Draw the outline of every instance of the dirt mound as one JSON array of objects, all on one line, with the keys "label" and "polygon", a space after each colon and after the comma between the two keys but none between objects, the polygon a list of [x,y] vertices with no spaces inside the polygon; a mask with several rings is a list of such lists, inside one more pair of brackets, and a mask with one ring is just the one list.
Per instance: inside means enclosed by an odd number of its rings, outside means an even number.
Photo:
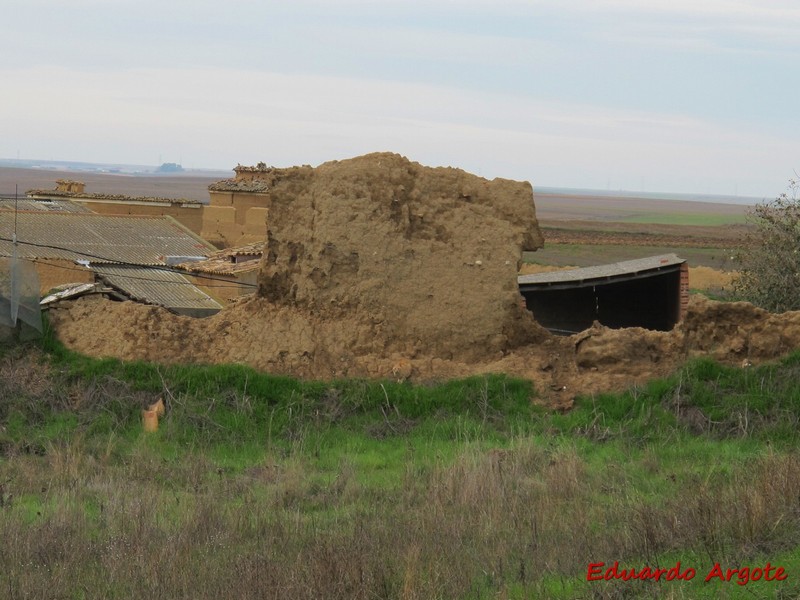
[{"label": "dirt mound", "polygon": [[691,356],[707,355],[719,360],[735,364],[746,359],[753,362],[766,360],[787,354],[800,346],[800,311],[773,314],[745,302],[718,303],[700,297],[695,300],[695,310],[689,312],[685,320],[681,325],[684,346]]},{"label": "dirt mound", "polygon": [[[128,302],[120,303],[94,298],[80,300],[53,311],[51,320],[63,342],[70,348],[94,356],[111,356],[167,363],[242,363],[271,372],[316,379],[355,376],[407,379],[422,381],[461,377],[481,373],[502,372],[532,380],[548,404],[567,408],[576,395],[619,390],[672,372],[690,357],[706,355],[735,366],[777,358],[800,346],[800,312],[773,315],[746,303],[720,303],[693,295],[686,319],[670,332],[658,332],[635,328],[616,330],[597,325],[571,337],[548,336],[534,344],[524,345],[499,356],[472,363],[422,354],[409,358],[378,351],[362,353],[342,345],[342,340],[352,341],[355,321],[330,322],[315,320],[295,310],[276,307],[263,299],[254,299],[234,306],[212,318],[200,320],[173,315],[162,309]],[[363,347],[372,347],[370,340],[362,340]]]}]

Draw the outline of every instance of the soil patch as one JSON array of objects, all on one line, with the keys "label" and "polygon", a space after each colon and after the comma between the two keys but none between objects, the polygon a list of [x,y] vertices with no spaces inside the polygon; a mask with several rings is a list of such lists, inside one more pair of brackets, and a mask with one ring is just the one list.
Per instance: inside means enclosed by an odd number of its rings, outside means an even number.
[{"label": "soil patch", "polygon": [[365,377],[433,381],[485,373],[504,373],[532,380],[548,404],[568,408],[576,395],[621,390],[673,372],[689,358],[706,355],[727,364],[742,365],[756,364],[783,356],[800,346],[800,311],[774,315],[745,303],[722,303],[692,295],[686,320],[667,333],[634,328],[616,330],[597,325],[574,336],[560,337],[544,333],[539,340],[475,362],[420,352],[407,358],[385,351],[363,339],[361,350],[345,347],[340,340],[353,341],[354,320],[332,323],[292,309],[276,307],[264,299],[255,298],[233,306],[206,320],[173,315],[165,310],[129,302],[119,303],[93,297],[65,304],[52,312],[51,320],[61,340],[71,349],[93,356],[171,363],[242,363],[264,371],[310,379],[332,379],[342,377]]}]

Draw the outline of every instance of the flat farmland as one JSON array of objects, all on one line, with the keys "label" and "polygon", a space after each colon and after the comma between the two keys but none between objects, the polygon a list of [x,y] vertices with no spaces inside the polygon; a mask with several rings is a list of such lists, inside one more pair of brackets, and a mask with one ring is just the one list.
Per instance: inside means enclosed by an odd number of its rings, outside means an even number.
[{"label": "flat farmland", "polygon": [[14,194],[16,186],[21,197],[30,189],[55,189],[57,179],[67,179],[85,182],[87,193],[119,194],[132,196],[184,198],[208,203],[208,185],[218,180],[233,176],[233,172],[220,172],[218,176],[212,175],[199,175],[192,171],[181,174],[123,174],[68,171],[62,170],[0,167],[0,196],[10,196]]},{"label": "flat farmland", "polygon": [[748,205],[733,196],[729,202],[693,200],[666,197],[660,194],[658,198],[648,197],[645,193],[640,197],[628,195],[624,192],[617,196],[609,194],[541,193],[534,191],[534,195],[539,219],[547,221],[588,221],[642,223],[655,223],[685,225],[722,225],[734,223],[743,223]]},{"label": "flat farmland", "polygon": [[[545,239],[545,247],[534,253],[524,253],[524,261],[542,265],[563,266],[589,266],[659,254],[674,252],[695,266],[705,266],[720,270],[732,269],[731,256],[740,245],[747,228],[745,218],[748,206],[733,198],[728,202],[689,201],[664,197],[634,197],[622,193],[618,196],[608,194],[534,192],[537,214]],[[232,172],[207,173],[190,171],[182,174],[133,174],[67,171],[62,170],[0,167],[0,195],[13,195],[16,186],[22,196],[28,189],[53,189],[60,178],[84,181],[87,192],[194,199],[203,202],[208,202],[208,185],[220,179],[232,176]]]},{"label": "flat farmland", "polygon": [[524,255],[524,261],[543,265],[583,267],[673,252],[688,260],[690,265],[710,267],[719,270],[733,270],[732,257],[741,246],[748,227],[746,220],[748,205],[735,203],[692,201],[676,199],[599,196],[549,193],[535,195],[537,215],[545,240],[545,248]]}]

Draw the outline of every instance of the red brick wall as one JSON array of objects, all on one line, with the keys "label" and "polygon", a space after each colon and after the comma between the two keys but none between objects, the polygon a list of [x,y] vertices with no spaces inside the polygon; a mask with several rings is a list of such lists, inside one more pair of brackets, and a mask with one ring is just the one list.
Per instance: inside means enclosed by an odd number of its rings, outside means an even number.
[{"label": "red brick wall", "polygon": [[688,309],[689,295],[689,271],[688,262],[681,263],[680,274],[680,309],[678,321],[682,321],[685,316]]}]

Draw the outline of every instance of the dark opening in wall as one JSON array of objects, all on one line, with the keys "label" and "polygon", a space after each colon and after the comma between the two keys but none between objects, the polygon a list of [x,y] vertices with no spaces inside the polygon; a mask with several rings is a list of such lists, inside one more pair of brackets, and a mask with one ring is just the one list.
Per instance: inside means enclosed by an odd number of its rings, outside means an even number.
[{"label": "dark opening in wall", "polygon": [[679,322],[683,314],[688,286],[686,263],[673,254],[595,267],[519,277],[520,291],[535,319],[542,325],[555,333],[570,334],[587,329],[595,321],[612,328],[641,327],[653,330],[670,330]]}]

